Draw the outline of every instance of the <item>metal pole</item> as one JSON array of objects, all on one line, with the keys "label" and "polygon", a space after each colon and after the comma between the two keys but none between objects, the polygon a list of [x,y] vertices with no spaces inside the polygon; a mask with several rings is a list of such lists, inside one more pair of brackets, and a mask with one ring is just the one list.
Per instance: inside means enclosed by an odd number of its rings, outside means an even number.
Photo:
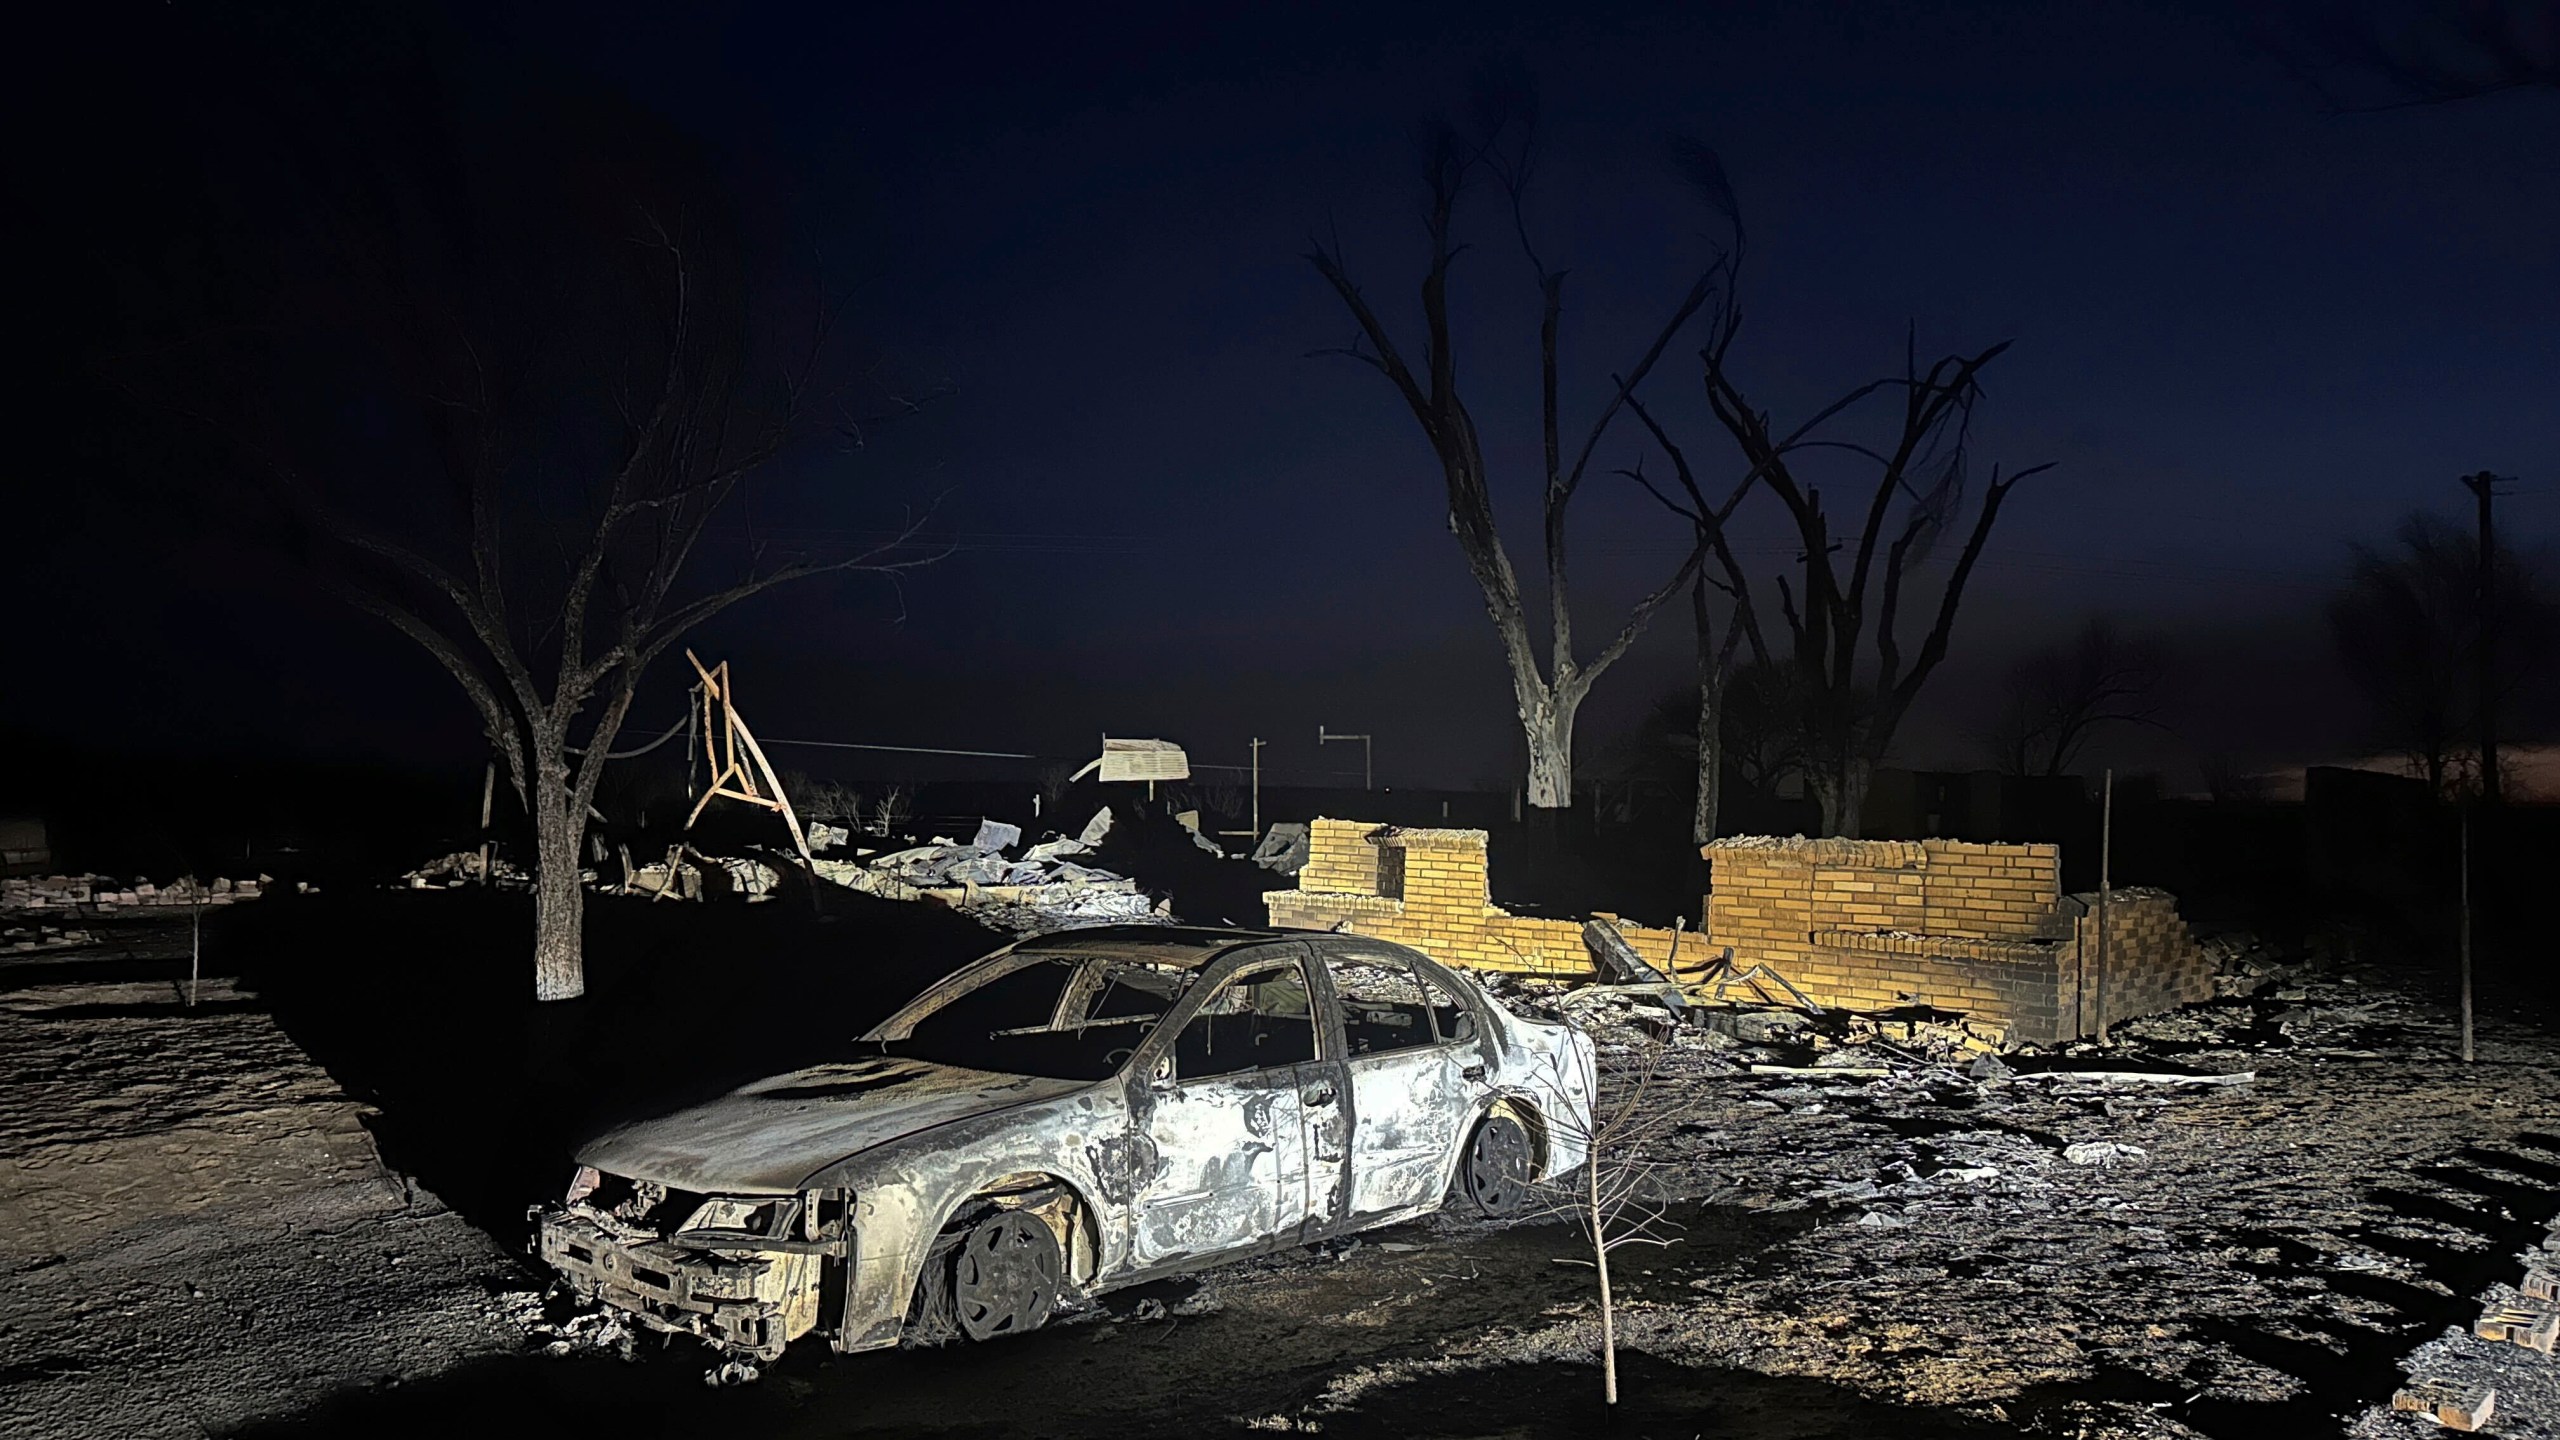
[{"label": "metal pole", "polygon": [[2480,787],[2483,802],[2494,807],[2503,801],[2502,788],[2497,763],[2497,696],[2493,582],[2496,550],[2493,508],[2495,473],[2485,471],[2461,478],[2463,485],[2475,494],[2477,505],[2477,575],[2473,645],[2479,719]]},{"label": "metal pole", "polygon": [[2461,814],[2459,854],[2459,948],[2461,1041],[2462,1059],[2467,1064],[2474,1061],[2474,1015],[2472,969],[2472,917],[2470,897],[2469,855],[2470,813],[2467,806]]},{"label": "metal pole", "polygon": [[1328,728],[1319,724],[1319,744],[1357,740],[1363,744],[1364,762],[1364,792],[1373,789],[1372,736],[1366,733],[1356,734],[1330,732]]},{"label": "metal pole", "polygon": [[2094,988],[2098,1043],[2108,1043],[2107,984],[2110,930],[2112,812],[2112,768],[2103,771],[2102,790],[2101,870],[2098,910],[2097,956]]},{"label": "metal pole", "polygon": [[1259,816],[1259,755],[1265,741],[1258,736],[1250,741],[1251,763],[1251,826],[1258,843],[1261,835]]},{"label": "metal pole", "polygon": [[492,844],[489,832],[493,817],[494,788],[497,764],[494,757],[487,762],[484,772],[484,785],[480,809],[480,829],[482,837],[479,858],[479,881],[484,887],[489,884],[492,859]]}]

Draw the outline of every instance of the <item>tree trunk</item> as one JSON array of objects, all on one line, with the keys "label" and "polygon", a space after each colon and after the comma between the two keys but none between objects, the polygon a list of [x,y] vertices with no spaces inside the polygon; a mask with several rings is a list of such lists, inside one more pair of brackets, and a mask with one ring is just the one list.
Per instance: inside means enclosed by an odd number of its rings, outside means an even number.
[{"label": "tree trunk", "polygon": [[1863,808],[1871,777],[1871,763],[1860,757],[1851,757],[1814,769],[1808,777],[1820,807],[1822,829],[1826,835],[1853,839],[1862,837]]},{"label": "tree trunk", "polygon": [[1692,612],[1699,704],[1696,726],[1697,754],[1696,790],[1693,815],[1693,843],[1702,847],[1716,838],[1721,794],[1721,732],[1722,690],[1740,628],[1739,617],[1728,632],[1722,654],[1714,646],[1712,616],[1707,597],[1708,583],[1703,569],[1692,581],[1690,599]]},{"label": "tree trunk", "polygon": [[1721,677],[1712,664],[1702,664],[1699,691],[1700,698],[1697,720],[1697,766],[1693,842],[1702,847],[1717,838],[1721,795]]},{"label": "tree trunk", "polygon": [[1614,1345],[1614,1311],[1609,1268],[1606,1222],[1600,1194],[1600,1160],[1596,1154],[1588,1158],[1585,1165],[1602,1325],[1602,1351],[1605,1404],[1612,1406],[1619,1402]]},{"label": "tree trunk", "polygon": [[1564,701],[1548,695],[1534,700],[1524,699],[1519,710],[1528,751],[1527,804],[1535,808],[1557,810],[1570,809],[1573,803],[1573,729],[1578,701]]},{"label": "tree trunk", "polygon": [[536,829],[535,906],[535,996],[541,1002],[575,999],[584,993],[583,956],[583,900],[579,848],[585,829],[585,816],[566,781],[563,756],[538,752],[551,747],[537,741],[537,754],[531,758],[536,772],[533,814]]}]

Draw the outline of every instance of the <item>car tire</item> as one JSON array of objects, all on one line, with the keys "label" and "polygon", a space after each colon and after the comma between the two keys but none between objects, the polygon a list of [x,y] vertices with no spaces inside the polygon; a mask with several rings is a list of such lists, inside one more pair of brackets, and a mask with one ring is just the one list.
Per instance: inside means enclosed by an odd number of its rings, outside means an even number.
[{"label": "car tire", "polygon": [[1459,1191],[1477,1214],[1489,1218],[1504,1218],[1518,1214],[1527,1201],[1532,1175],[1531,1147],[1527,1129],[1512,1115],[1498,1113],[1486,1116],[1475,1128],[1459,1167]]},{"label": "car tire", "polygon": [[1038,1329],[1056,1308],[1062,1281],[1063,1257],[1055,1235],[1038,1215],[1009,1209],[988,1216],[967,1230],[951,1256],[950,1295],[952,1321],[968,1340],[981,1342]]}]

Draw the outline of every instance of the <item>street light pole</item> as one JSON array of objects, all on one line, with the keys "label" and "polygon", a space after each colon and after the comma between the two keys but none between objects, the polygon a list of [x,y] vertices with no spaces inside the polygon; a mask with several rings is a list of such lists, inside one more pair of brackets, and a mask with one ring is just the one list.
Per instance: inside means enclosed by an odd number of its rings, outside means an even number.
[{"label": "street light pole", "polygon": [[1364,792],[1373,789],[1372,749],[1372,736],[1368,734],[1348,734],[1328,731],[1320,722],[1319,733],[1319,743],[1357,740],[1363,744],[1364,758]]}]

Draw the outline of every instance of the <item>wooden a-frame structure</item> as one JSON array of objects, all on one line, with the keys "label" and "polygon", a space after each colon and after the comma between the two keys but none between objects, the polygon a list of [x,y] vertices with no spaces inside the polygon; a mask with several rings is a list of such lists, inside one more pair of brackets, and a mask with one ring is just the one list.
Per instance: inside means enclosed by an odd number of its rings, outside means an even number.
[{"label": "wooden a-frame structure", "polygon": [[707,668],[688,647],[686,657],[700,676],[701,738],[711,778],[685,822],[688,831],[715,796],[728,798],[776,811],[784,821],[805,866],[815,864],[805,833],[777,776],[736,707],[728,662]]}]

